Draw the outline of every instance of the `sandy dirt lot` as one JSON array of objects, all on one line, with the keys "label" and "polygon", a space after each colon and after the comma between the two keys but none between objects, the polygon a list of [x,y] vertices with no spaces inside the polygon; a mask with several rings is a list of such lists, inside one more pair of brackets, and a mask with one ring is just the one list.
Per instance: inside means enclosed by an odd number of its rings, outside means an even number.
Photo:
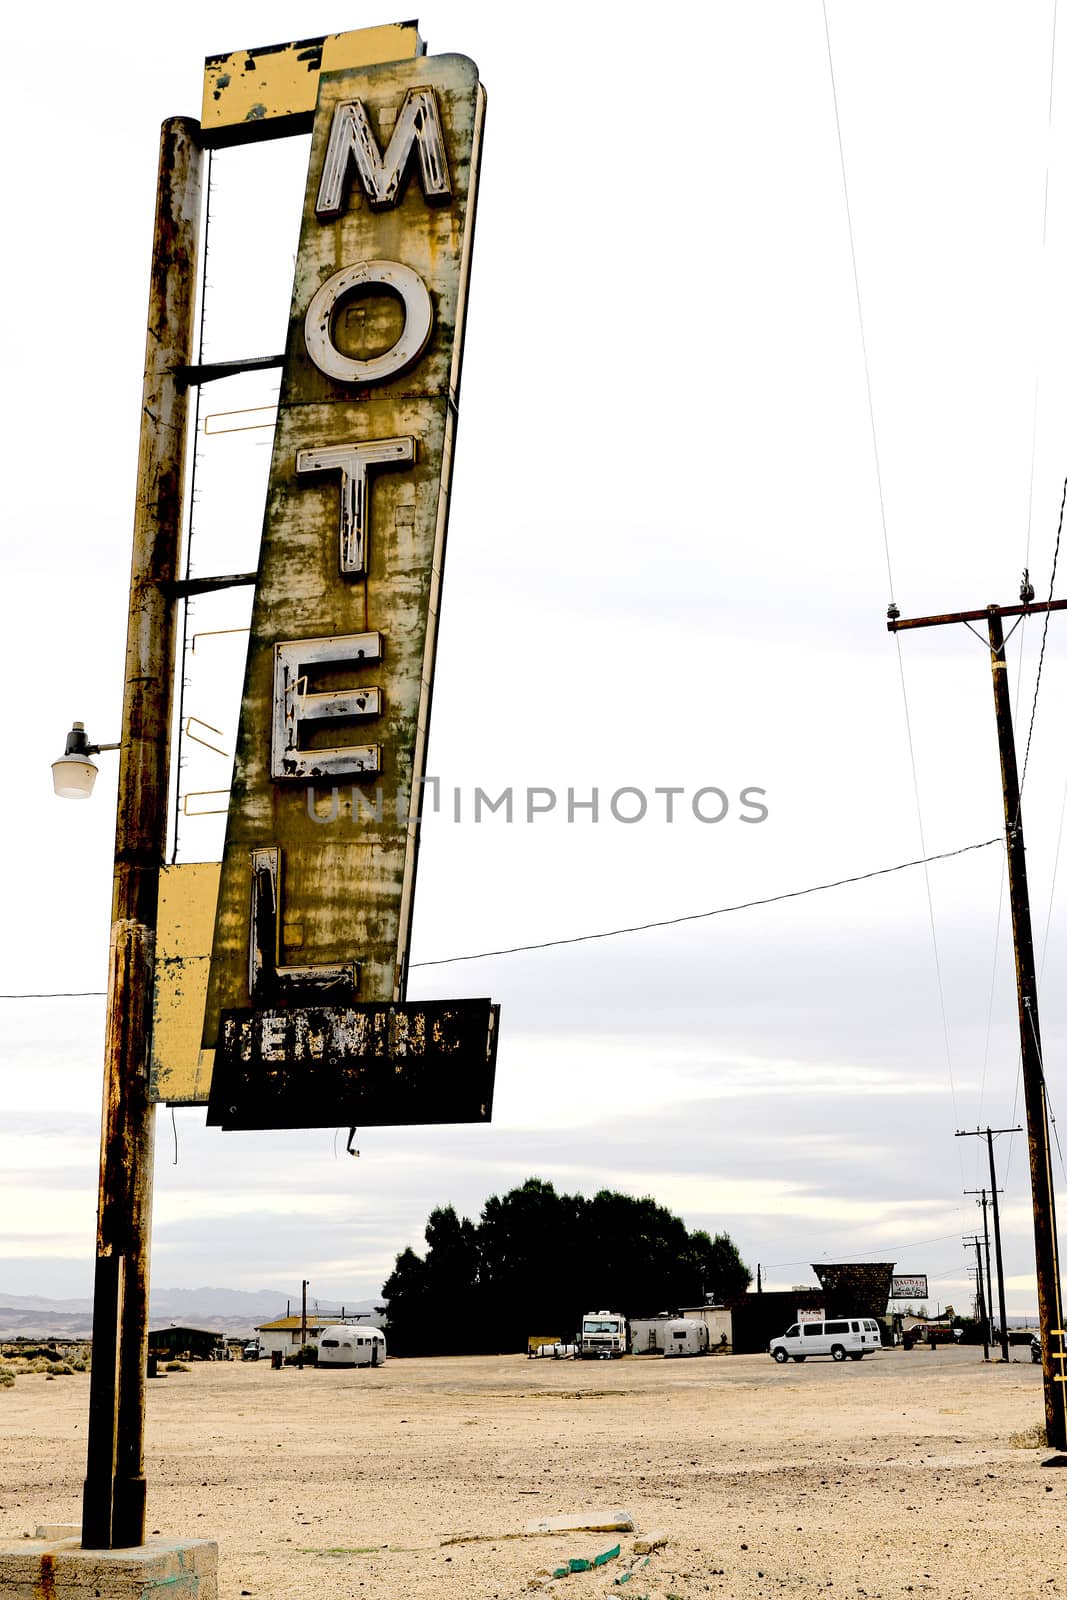
[{"label": "sandy dirt lot", "polygon": [[[640,1530],[666,1529],[671,1542],[621,1586],[614,1582],[632,1564],[633,1536],[623,1536],[620,1559],[552,1584],[555,1600],[605,1595],[666,1600],[798,1596],[825,1590],[840,1600],[989,1596],[1067,1600],[1067,1473],[1042,1465],[1051,1452],[1010,1442],[1041,1419],[1040,1369],[1025,1361],[985,1367],[974,1350],[883,1352],[860,1363],[775,1366],[766,1356],[583,1363],[528,1360],[521,1356],[390,1361],[382,1370],[271,1370],[269,1363],[200,1364],[149,1384],[149,1527],[167,1535],[217,1538],[224,1600],[507,1600],[537,1592],[537,1574],[611,1548],[612,1538],[591,1532],[515,1539],[530,1519],[617,1505],[631,1511]],[[79,1520],[88,1378],[30,1375],[0,1393],[0,1534],[19,1536],[41,1523]]]}]

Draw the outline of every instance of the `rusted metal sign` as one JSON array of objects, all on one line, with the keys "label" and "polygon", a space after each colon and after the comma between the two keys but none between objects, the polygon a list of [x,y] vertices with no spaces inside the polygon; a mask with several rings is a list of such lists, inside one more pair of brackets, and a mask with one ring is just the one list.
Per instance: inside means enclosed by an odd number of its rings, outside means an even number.
[{"label": "rusted metal sign", "polygon": [[369,1126],[489,1121],[491,1114],[495,1064],[498,1008],[487,1000],[467,999],[458,1001],[223,1011],[207,1121],[226,1130],[301,1128],[343,1124]]},{"label": "rusted metal sign", "polygon": [[202,1047],[216,1046],[223,1014],[333,1007],[338,1020],[369,1004],[404,1002],[414,884],[484,101],[475,66],[465,58],[446,55],[321,76],[273,455],[211,960]]}]

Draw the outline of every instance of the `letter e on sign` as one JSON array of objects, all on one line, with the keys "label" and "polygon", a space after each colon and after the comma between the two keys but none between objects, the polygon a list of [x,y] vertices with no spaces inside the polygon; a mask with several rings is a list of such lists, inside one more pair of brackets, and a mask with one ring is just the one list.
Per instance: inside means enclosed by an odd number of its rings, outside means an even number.
[{"label": "letter e on sign", "polygon": [[377,745],[349,744],[308,748],[304,740],[325,724],[332,730],[347,724],[359,725],[381,716],[382,700],[380,688],[359,686],[312,689],[310,685],[320,675],[336,676],[339,669],[351,669],[381,661],[383,650],[381,634],[369,633],[343,638],[330,638],[281,643],[275,647],[274,706],[271,747],[271,772],[274,779],[375,775],[380,769],[380,751]]}]

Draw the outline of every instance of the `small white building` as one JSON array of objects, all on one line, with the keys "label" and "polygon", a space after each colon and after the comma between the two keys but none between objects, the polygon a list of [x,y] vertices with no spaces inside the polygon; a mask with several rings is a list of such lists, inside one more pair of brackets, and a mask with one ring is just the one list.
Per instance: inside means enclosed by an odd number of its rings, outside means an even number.
[{"label": "small white building", "polygon": [[732,1314],[729,1308],[718,1305],[705,1305],[691,1308],[682,1307],[679,1312],[683,1318],[697,1319],[703,1322],[708,1329],[709,1349],[713,1352],[731,1350],[733,1342]]},{"label": "small white building", "polygon": [[[278,1318],[256,1328],[262,1354],[268,1356],[279,1350],[284,1356],[300,1349],[302,1341],[301,1334],[302,1324],[301,1317],[297,1315]],[[306,1344],[316,1345],[323,1330],[333,1320],[320,1314],[315,1316],[309,1315],[306,1320]]]}]

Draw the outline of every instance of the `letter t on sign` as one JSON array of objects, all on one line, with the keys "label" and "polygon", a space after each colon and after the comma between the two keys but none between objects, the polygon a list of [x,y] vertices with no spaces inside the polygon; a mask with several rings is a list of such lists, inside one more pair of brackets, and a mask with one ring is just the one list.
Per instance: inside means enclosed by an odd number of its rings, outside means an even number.
[{"label": "letter t on sign", "polygon": [[373,465],[390,466],[411,464],[415,458],[415,439],[411,437],[396,438],[299,450],[296,457],[296,471],[302,474],[335,470],[340,472],[340,537],[339,568],[342,575],[365,576],[367,572],[369,523],[368,492],[368,468]]}]

